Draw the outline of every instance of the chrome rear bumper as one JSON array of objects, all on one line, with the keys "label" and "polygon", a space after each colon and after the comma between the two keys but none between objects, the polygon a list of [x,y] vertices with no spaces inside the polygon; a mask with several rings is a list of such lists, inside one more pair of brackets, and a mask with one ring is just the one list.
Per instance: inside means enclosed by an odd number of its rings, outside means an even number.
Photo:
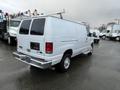
[{"label": "chrome rear bumper", "polygon": [[13,52],[14,57],[18,60],[28,64],[39,68],[44,69],[51,67],[52,63],[50,60],[50,62],[46,61],[43,59],[32,57],[19,52]]}]

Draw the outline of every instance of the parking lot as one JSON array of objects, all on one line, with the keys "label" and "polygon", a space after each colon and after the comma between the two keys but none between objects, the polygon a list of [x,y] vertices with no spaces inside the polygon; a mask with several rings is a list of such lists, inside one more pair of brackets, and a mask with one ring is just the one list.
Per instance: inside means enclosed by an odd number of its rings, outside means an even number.
[{"label": "parking lot", "polygon": [[10,46],[5,43],[6,42],[0,41],[0,90],[46,90],[120,90],[120,42],[110,41],[101,41],[99,45],[95,45],[94,47],[94,51],[93,56],[89,57],[82,55],[76,57],[72,59],[72,66],[70,70],[68,72],[64,73],[60,73],[50,69],[44,70],[37,69],[31,70],[30,71],[30,66],[27,65],[14,59],[13,55],[12,57],[12,52],[16,50],[15,46]]}]

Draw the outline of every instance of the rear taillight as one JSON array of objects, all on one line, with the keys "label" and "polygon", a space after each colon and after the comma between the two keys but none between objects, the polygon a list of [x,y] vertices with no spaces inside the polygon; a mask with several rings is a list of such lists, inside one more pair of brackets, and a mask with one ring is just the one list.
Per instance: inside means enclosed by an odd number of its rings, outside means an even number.
[{"label": "rear taillight", "polygon": [[45,49],[47,54],[52,54],[53,52],[53,43],[51,42],[46,42],[46,46]]}]

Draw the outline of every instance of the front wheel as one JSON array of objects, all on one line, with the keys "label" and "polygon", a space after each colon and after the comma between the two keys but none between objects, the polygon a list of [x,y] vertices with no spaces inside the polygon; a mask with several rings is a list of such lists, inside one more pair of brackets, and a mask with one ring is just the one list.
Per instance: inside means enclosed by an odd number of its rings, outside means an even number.
[{"label": "front wheel", "polygon": [[103,34],[102,39],[104,39],[105,41],[106,37],[105,34],[104,36]]},{"label": "front wheel", "polygon": [[65,72],[69,70],[67,69],[69,69],[71,64],[70,55],[69,54],[65,54],[62,59],[60,63],[56,65],[56,70],[60,71],[61,72]]}]

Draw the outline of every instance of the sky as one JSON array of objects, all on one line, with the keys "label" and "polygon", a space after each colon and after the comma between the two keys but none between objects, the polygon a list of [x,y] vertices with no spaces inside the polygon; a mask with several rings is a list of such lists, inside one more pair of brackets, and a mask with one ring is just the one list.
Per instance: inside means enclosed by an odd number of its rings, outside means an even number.
[{"label": "sky", "polygon": [[1,9],[7,12],[16,13],[20,11],[25,11],[29,9],[33,11],[35,9],[37,9],[39,13],[50,13],[60,11],[64,9],[65,9],[66,13],[64,14],[64,18],[71,20],[84,22],[88,22],[91,26],[98,26],[105,23],[112,21],[117,18],[120,18],[120,0],[0,0],[0,9]]}]

